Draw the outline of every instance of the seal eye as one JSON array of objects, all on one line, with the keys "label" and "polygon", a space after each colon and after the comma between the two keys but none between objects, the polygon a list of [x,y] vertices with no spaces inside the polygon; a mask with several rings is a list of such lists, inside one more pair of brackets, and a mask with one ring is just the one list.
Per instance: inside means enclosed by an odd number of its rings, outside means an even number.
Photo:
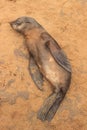
[{"label": "seal eye", "polygon": [[23,23],[19,21],[16,22],[17,25],[21,25]]}]

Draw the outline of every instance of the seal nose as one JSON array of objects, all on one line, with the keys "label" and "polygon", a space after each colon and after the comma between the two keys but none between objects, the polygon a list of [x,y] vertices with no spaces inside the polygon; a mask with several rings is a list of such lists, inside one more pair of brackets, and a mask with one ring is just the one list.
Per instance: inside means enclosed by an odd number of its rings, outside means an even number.
[{"label": "seal nose", "polygon": [[13,21],[8,23],[11,25],[12,26],[13,25]]},{"label": "seal nose", "polygon": [[14,26],[16,22],[14,21],[12,21],[8,23],[11,25],[12,28],[13,24]]}]

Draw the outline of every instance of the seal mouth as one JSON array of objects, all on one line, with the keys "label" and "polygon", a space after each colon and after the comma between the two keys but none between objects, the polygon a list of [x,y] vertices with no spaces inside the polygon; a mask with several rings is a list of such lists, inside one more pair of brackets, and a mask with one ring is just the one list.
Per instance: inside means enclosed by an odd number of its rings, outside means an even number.
[{"label": "seal mouth", "polygon": [[8,23],[12,26],[14,25],[14,21]]},{"label": "seal mouth", "polygon": [[11,21],[13,22],[9,22],[10,26],[14,29],[16,30],[17,29],[17,25],[16,25],[15,21]]}]

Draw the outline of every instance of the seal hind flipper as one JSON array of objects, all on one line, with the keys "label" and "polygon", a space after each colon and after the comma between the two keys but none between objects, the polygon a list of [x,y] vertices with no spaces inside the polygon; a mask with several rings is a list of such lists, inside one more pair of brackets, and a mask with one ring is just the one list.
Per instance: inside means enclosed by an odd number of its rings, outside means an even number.
[{"label": "seal hind flipper", "polygon": [[46,99],[43,105],[38,112],[38,116],[37,116],[40,120],[45,121],[46,120],[51,121],[55,114],[57,110],[60,105],[60,104],[63,99],[65,95],[65,93],[63,93],[63,90],[62,92],[60,88],[59,92],[55,93],[52,93],[51,96],[48,97],[47,100]]},{"label": "seal hind flipper", "polygon": [[55,41],[48,40],[46,43],[46,46],[49,48],[52,55],[58,64],[60,64],[63,68],[69,72],[71,72],[71,67],[66,55],[65,54]]},{"label": "seal hind flipper", "polygon": [[58,94],[54,93],[50,95],[45,101],[42,106],[39,110],[37,116],[37,118],[43,121],[47,120],[46,119],[47,114],[54,103],[57,95]]},{"label": "seal hind flipper", "polygon": [[29,66],[30,74],[34,82],[38,88],[38,89],[43,90],[43,76],[40,72],[38,67],[32,56],[30,56]]},{"label": "seal hind flipper", "polygon": [[61,90],[60,91],[57,95],[56,99],[49,111],[46,116],[46,120],[51,121],[55,114],[57,110],[60,105],[60,104],[63,99],[65,95]]}]

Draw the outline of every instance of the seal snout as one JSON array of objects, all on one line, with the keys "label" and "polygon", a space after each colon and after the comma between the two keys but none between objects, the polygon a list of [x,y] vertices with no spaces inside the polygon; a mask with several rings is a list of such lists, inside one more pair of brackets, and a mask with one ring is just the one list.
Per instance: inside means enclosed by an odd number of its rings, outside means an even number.
[{"label": "seal snout", "polygon": [[16,21],[11,21],[13,22],[9,22],[10,26],[14,29],[16,30],[17,28]]},{"label": "seal snout", "polygon": [[8,23],[12,26],[13,26],[14,22],[14,21]]}]

